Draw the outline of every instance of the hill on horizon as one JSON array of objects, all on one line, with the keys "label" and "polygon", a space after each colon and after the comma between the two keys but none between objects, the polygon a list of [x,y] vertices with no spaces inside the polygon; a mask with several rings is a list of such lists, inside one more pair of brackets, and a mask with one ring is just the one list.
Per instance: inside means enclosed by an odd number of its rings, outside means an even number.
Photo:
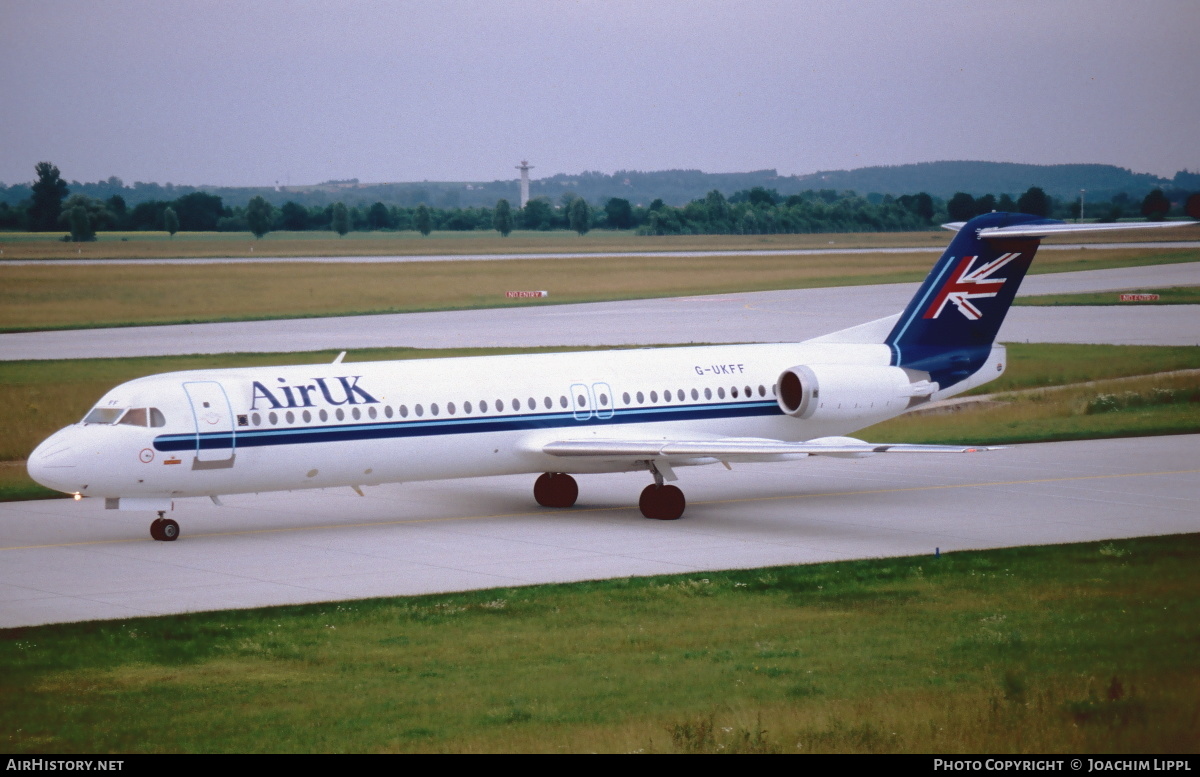
[{"label": "hill on horizon", "polygon": [[[531,195],[559,204],[567,193],[599,206],[615,196],[646,207],[657,198],[672,206],[683,206],[715,189],[727,196],[759,186],[786,196],[810,190],[853,191],[860,195],[899,195],[925,192],[944,201],[960,191],[976,196],[1010,194],[1015,198],[1032,186],[1039,186],[1053,198],[1072,200],[1085,188],[1089,202],[1106,201],[1121,192],[1139,200],[1154,188],[1200,191],[1200,174],[1180,170],[1172,180],[1107,164],[1038,165],[979,161],[945,161],[815,172],[807,175],[781,176],[773,169],[734,173],[706,173],[700,170],[632,171],[623,170],[610,174],[588,171],[577,174],[561,174],[531,179]],[[278,207],[291,200],[307,207],[323,207],[339,200],[351,205],[377,202],[410,207],[422,204],[443,208],[492,206],[502,197],[516,205],[519,198],[517,178],[487,182],[443,181],[360,183],[357,179],[281,187],[233,187],[176,185],[138,182],[128,187],[117,177],[93,183],[69,182],[70,191],[101,199],[120,194],[130,207],[149,200],[169,201],[198,190],[219,195],[226,206],[242,207],[257,194]],[[29,184],[21,183],[5,187],[0,183],[0,201],[15,207],[30,196]]]}]

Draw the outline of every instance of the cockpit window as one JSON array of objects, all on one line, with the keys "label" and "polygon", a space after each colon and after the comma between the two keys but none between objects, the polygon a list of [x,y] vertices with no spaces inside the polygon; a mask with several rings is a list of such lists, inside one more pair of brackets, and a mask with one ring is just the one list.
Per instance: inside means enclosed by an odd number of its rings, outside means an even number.
[{"label": "cockpit window", "polygon": [[166,425],[164,414],[158,408],[124,408],[98,407],[89,412],[82,422],[86,424],[96,424],[111,425],[115,424],[145,427],[162,427]]},{"label": "cockpit window", "polygon": [[84,418],[83,423],[102,424],[115,424],[124,412],[126,408],[96,407]]},{"label": "cockpit window", "polygon": [[120,419],[119,424],[123,425],[140,426],[147,426],[147,418],[148,416],[146,408],[131,408]]}]

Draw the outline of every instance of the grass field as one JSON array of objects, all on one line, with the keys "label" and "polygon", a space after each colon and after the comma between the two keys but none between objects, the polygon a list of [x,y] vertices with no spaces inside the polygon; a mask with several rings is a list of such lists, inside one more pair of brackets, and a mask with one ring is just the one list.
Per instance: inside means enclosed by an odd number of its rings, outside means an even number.
[{"label": "grass field", "polygon": [[1107,542],[683,575],[26,628],[0,631],[0,723],[8,753],[271,752],[525,752],[1195,753],[1200,747],[1200,684],[1195,647],[1200,641],[1200,536],[1188,535]]},{"label": "grass field", "polygon": [[[515,231],[506,238],[493,231],[434,232],[425,238],[416,232],[352,232],[343,237],[322,231],[274,232],[257,241],[251,233],[181,232],[172,237],[165,232],[100,232],[95,243],[62,243],[62,233],[0,232],[0,259],[159,258],[401,255],[485,253],[531,253],[708,250],[800,249],[811,248],[944,247],[953,236],[948,231],[936,229],[924,232],[757,235],[639,236],[632,231],[594,230],[583,236],[567,231]],[[1143,234],[1100,234],[1047,239],[1046,244],[1138,242],[1166,242],[1198,239],[1196,228],[1182,227],[1178,230],[1152,230]]]},{"label": "grass field", "polygon": [[[1105,306],[1118,305],[1122,306],[1200,304],[1200,287],[1174,287],[1162,289],[1137,289],[1119,292],[1043,295],[1018,298],[1013,304],[1029,306]],[[1120,300],[1121,294],[1159,294],[1159,300],[1130,302]]]},{"label": "grass field", "polygon": [[[59,496],[33,483],[18,462],[53,431],[79,420],[112,386],[137,377],[176,370],[329,362],[336,355],[333,351],[292,354],[249,354],[54,361],[0,362],[0,486],[0,501]],[[1043,439],[1070,439],[1200,431],[1200,404],[1181,395],[1169,402],[1126,403],[1109,414],[1086,413],[1087,399],[1104,393],[1137,391],[1151,398],[1156,390],[1182,391],[1198,384],[1195,376],[1145,378],[1145,382],[1111,389],[1105,383],[1075,389],[1073,393],[1050,393],[951,415],[902,417],[856,434],[865,439],[888,442],[963,442],[981,444]],[[1200,347],[1013,344],[1009,348],[1009,369],[1003,376],[971,393],[1006,392],[1200,368]],[[426,351],[415,349],[378,349],[352,352],[346,362],[376,360],[528,352],[524,349],[463,349],[448,351]],[[535,349],[543,352],[564,349]]]},{"label": "grass field", "polygon": [[[757,255],[683,258],[659,258],[598,256],[594,258],[363,264],[270,264],[105,266],[46,265],[18,266],[0,264],[0,331],[324,316],[563,303],[766,290],[919,281],[925,277],[934,260],[931,253],[873,254],[794,257]],[[1200,249],[1166,248],[1043,252],[1034,264],[1034,272],[1045,273],[1200,260]],[[507,300],[503,292],[514,289],[549,290],[550,300]]]}]

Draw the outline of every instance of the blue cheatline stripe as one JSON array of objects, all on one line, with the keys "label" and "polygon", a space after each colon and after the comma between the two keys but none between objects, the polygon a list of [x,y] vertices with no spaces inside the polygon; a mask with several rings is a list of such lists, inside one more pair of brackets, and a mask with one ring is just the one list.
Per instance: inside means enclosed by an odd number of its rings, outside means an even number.
[{"label": "blue cheatline stripe", "polygon": [[[942,287],[947,272],[955,263],[955,257],[950,257],[936,277],[933,283],[929,284],[920,298],[919,304],[912,308],[912,313],[899,326],[897,335],[893,338],[889,338],[888,343],[892,351],[893,358],[892,365],[897,366],[901,365],[903,358],[900,342],[904,337],[909,327],[920,313],[926,307],[926,303],[933,294]],[[944,253],[942,258],[947,257]]]},{"label": "blue cheatline stripe", "polygon": [[362,423],[279,429],[260,429],[206,433],[200,434],[198,443],[196,433],[162,435],[154,439],[154,448],[162,452],[185,451],[199,449],[224,449],[232,447],[235,437],[238,448],[281,445],[423,437],[537,429],[607,426],[688,420],[726,419],[776,415],[782,412],[775,401],[753,401],[728,404],[626,409],[606,418],[575,419],[572,413],[529,414],[515,416]]}]

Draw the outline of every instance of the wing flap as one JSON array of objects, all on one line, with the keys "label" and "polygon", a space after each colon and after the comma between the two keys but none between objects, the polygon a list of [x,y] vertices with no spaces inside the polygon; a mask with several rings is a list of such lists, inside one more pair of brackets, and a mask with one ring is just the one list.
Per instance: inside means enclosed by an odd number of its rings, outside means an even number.
[{"label": "wing flap", "polygon": [[988,446],[968,446],[878,443],[869,443],[851,438],[824,438],[803,442],[792,442],[764,439],[726,439],[654,441],[592,439],[555,441],[542,446],[543,453],[561,457],[589,457],[645,459],[668,458],[709,458],[728,461],[742,458],[759,459],[766,457],[818,456],[857,457],[879,453],[965,453],[996,449]]}]

